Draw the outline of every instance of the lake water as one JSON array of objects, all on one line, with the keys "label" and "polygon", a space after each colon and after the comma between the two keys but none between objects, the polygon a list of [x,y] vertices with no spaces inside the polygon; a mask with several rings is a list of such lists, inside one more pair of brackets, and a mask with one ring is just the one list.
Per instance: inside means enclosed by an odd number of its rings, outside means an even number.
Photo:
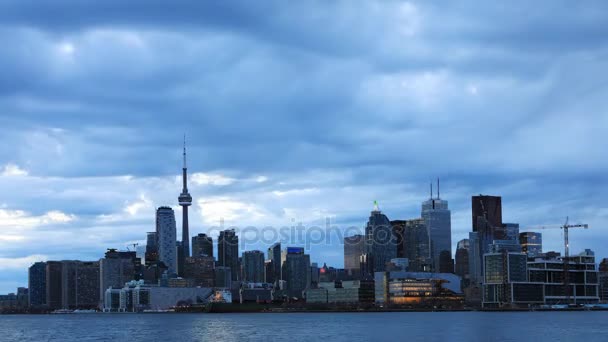
[{"label": "lake water", "polygon": [[444,312],[396,313],[294,313],[220,314],[82,314],[60,315],[0,315],[0,341],[187,341],[215,341],[271,340],[296,341],[324,340],[328,342],[341,341],[520,341],[608,341],[608,312]]}]

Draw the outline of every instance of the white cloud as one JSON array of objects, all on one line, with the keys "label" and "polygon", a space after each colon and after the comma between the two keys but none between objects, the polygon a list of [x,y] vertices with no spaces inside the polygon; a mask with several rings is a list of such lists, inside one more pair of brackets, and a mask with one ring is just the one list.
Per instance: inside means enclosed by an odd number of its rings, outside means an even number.
[{"label": "white cloud", "polygon": [[[235,182],[235,179],[219,174],[195,173],[194,173],[189,176],[189,180],[193,183],[197,185],[209,185],[222,186],[229,185]],[[181,176],[179,176],[180,182],[181,180]]]},{"label": "white cloud", "polygon": [[28,175],[28,171],[20,168],[18,165],[10,163],[9,163],[4,166],[4,167],[1,174],[0,175],[3,176],[9,177],[16,176],[26,176]]},{"label": "white cloud", "polygon": [[23,257],[13,258],[0,258],[0,271],[13,270],[17,270],[21,271],[30,267],[33,263],[41,261],[47,261],[49,256],[38,254],[34,254],[36,255],[31,255]]}]

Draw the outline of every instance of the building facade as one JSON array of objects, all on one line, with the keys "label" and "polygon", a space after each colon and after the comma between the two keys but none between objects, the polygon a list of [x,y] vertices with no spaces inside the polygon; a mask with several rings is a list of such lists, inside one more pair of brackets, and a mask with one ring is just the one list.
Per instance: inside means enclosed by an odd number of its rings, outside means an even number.
[{"label": "building facade", "polygon": [[368,265],[364,268],[368,276],[373,276],[373,272],[384,271],[387,263],[392,259],[397,257],[397,240],[393,233],[393,229],[390,220],[380,210],[376,202],[367,223],[365,231],[366,255],[367,257],[365,261]]},{"label": "building facade", "polygon": [[[421,216],[426,224],[427,230],[429,236],[430,250],[430,257],[432,261],[432,270],[435,272],[448,271],[446,272],[453,272],[451,238],[451,213],[448,207],[448,202],[437,197],[437,198],[431,198],[422,204]],[[444,257],[440,258],[443,252]],[[451,271],[446,270],[452,269]]]},{"label": "building facade", "polygon": [[167,272],[170,274],[177,274],[177,263],[176,234],[176,226],[175,215],[173,209],[169,207],[159,207],[156,212],[156,232],[158,253],[159,261],[163,263],[167,268]]},{"label": "building facade", "polygon": [[197,235],[192,237],[192,256],[195,257],[205,256],[212,257],[214,256],[213,249],[213,241],[211,237],[203,233]]},{"label": "building facade", "polygon": [[532,258],[542,255],[542,234],[535,232],[524,232],[519,234],[519,242],[522,248],[522,251]]},{"label": "building facade", "polygon": [[286,285],[287,295],[290,297],[303,298],[303,291],[310,287],[310,269],[311,265],[310,260],[310,256],[304,253],[304,248],[298,247],[288,247],[285,251],[285,261],[283,264],[283,274]]},{"label": "building facade", "polygon": [[218,265],[224,267],[229,267],[231,271],[231,277],[232,281],[239,281],[239,273],[240,268],[239,261],[239,249],[238,245],[239,241],[234,229],[229,229],[220,232],[218,240]]},{"label": "building facade", "polygon": [[251,251],[245,251],[242,256],[243,264],[242,268],[243,270],[243,281],[247,282],[256,283],[262,283],[265,281],[264,272],[264,266],[265,257],[263,252],[258,250]]},{"label": "building facade", "polygon": [[344,238],[344,268],[347,273],[352,277],[356,278],[360,277],[361,269],[360,261],[363,254],[365,254],[365,236],[359,234]]},{"label": "building facade", "polygon": [[46,305],[46,262],[36,262],[29,268],[28,273],[28,305],[33,308],[41,307]]}]

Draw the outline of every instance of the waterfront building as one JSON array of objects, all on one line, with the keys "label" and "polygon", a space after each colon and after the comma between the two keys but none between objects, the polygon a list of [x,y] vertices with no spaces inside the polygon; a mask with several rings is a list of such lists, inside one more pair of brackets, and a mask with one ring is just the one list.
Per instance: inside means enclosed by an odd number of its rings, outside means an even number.
[{"label": "waterfront building", "polygon": [[483,307],[527,307],[531,305],[574,304],[590,304],[599,302],[599,292],[598,273],[596,268],[594,256],[587,253],[572,257],[568,263],[569,291],[570,295],[566,294],[564,280],[564,260],[560,257],[550,258],[540,256],[530,261],[525,253],[515,253],[504,250],[500,253],[488,253],[484,255],[484,268],[485,272],[483,288]]},{"label": "waterfront building", "polygon": [[63,265],[61,261],[48,261],[46,264],[46,303],[49,309],[54,310],[62,308],[63,301],[62,296],[63,293],[62,288],[62,271]]},{"label": "waterfront building", "polygon": [[375,302],[379,305],[389,305],[422,304],[428,301],[442,302],[449,303],[456,302],[461,303],[462,299],[462,295],[460,278],[452,273],[409,272],[401,271],[393,272],[375,272]]},{"label": "waterfront building", "polygon": [[234,229],[229,229],[220,232],[218,240],[218,265],[224,267],[229,267],[231,271],[231,277],[232,281],[239,281],[239,273],[240,267],[239,262],[238,237]]},{"label": "waterfront building", "polygon": [[367,272],[366,276],[372,276],[375,271],[384,271],[387,263],[392,259],[397,257],[397,248],[396,239],[393,233],[393,229],[389,220],[379,209],[377,202],[374,202],[374,208],[371,213],[365,229],[365,237],[367,260],[368,265],[365,267]]},{"label": "waterfront building", "polygon": [[247,283],[242,283],[239,289],[239,301],[241,304],[246,303],[271,303],[274,298],[274,289],[272,284],[267,283],[245,282]]},{"label": "waterfront building", "polygon": [[177,266],[176,233],[176,226],[175,215],[173,209],[169,207],[159,207],[156,212],[156,232],[159,261],[163,263],[167,268],[167,272],[170,274],[177,274]]},{"label": "waterfront building", "polygon": [[[422,203],[422,207],[421,216],[426,225],[429,238],[429,252],[431,260],[432,271],[437,272],[444,272],[453,273],[453,268],[451,240],[451,212],[448,208],[448,201],[440,199],[439,192],[439,182],[438,180],[437,198],[433,198],[432,189],[431,192],[431,198]],[[443,259],[441,256],[443,252]]]},{"label": "waterfront building", "polygon": [[61,287],[62,293],[62,309],[94,309],[98,307],[100,303],[100,284],[99,261],[87,262],[75,260],[69,260],[67,261],[62,261]]},{"label": "waterfront building", "polygon": [[245,251],[242,256],[243,272],[243,281],[248,282],[256,283],[260,283],[264,282],[264,252],[257,250],[251,251]]},{"label": "waterfront building", "polygon": [[344,268],[349,276],[356,279],[360,277],[361,273],[360,258],[365,252],[365,236],[358,234],[348,237],[344,237]]},{"label": "waterfront building", "polygon": [[542,255],[542,234],[535,232],[523,232],[519,234],[519,242],[522,248],[522,251],[528,255],[528,257],[533,258]]},{"label": "waterfront building", "polygon": [[185,137],[184,135],[183,158],[182,178],[183,184],[183,188],[181,193],[178,198],[178,202],[182,209],[182,231],[181,252],[179,256],[178,264],[182,265],[181,270],[180,276],[183,276],[183,266],[185,263],[185,258],[190,257],[190,244],[188,212],[188,208],[192,203],[192,198],[188,191],[187,184],[187,174],[186,151],[186,146]]},{"label": "waterfront building", "polygon": [[302,298],[303,296],[303,291],[310,287],[310,256],[304,253],[304,248],[298,247],[288,247],[285,251],[285,261],[283,264],[283,271],[284,279],[286,282],[286,289],[289,297]]},{"label": "waterfront building", "polygon": [[306,290],[306,303],[331,304],[372,304],[374,301],[374,292],[375,292],[373,280],[339,280],[334,282],[320,282],[317,289],[310,289]]},{"label": "waterfront building", "polygon": [[28,268],[28,303],[30,307],[34,308],[38,308],[46,305],[46,262],[37,262]]},{"label": "waterfront building", "polygon": [[[211,288],[197,287],[162,287],[145,285],[143,281],[134,281],[127,283],[121,290],[113,289],[106,290],[104,305],[104,311],[136,312],[149,311],[165,311],[179,305],[187,305],[203,303],[212,295],[213,291]],[[118,291],[119,301],[118,309],[116,311],[116,294]]]},{"label": "waterfront building", "polygon": [[192,256],[195,257],[205,256],[212,257],[214,256],[213,251],[213,242],[212,237],[202,233],[192,237]]},{"label": "waterfront building", "polygon": [[105,258],[100,259],[99,263],[100,283],[100,293],[99,297],[102,301],[108,288],[122,288],[126,282],[136,279],[136,271],[141,265],[139,264],[140,260],[136,256],[136,252],[132,251],[118,251],[115,249],[109,249],[105,254]]}]

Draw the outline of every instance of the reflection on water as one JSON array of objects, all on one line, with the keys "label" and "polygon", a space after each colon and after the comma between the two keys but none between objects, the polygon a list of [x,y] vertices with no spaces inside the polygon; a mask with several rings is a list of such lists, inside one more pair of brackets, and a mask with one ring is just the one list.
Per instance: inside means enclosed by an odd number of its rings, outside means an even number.
[{"label": "reflection on water", "polygon": [[342,341],[399,340],[450,341],[606,341],[608,312],[515,312],[511,313],[491,312],[439,312],[435,313],[330,313],[218,314],[116,314],[0,316],[0,341],[215,341],[272,340],[298,341],[323,340],[327,342]]}]

